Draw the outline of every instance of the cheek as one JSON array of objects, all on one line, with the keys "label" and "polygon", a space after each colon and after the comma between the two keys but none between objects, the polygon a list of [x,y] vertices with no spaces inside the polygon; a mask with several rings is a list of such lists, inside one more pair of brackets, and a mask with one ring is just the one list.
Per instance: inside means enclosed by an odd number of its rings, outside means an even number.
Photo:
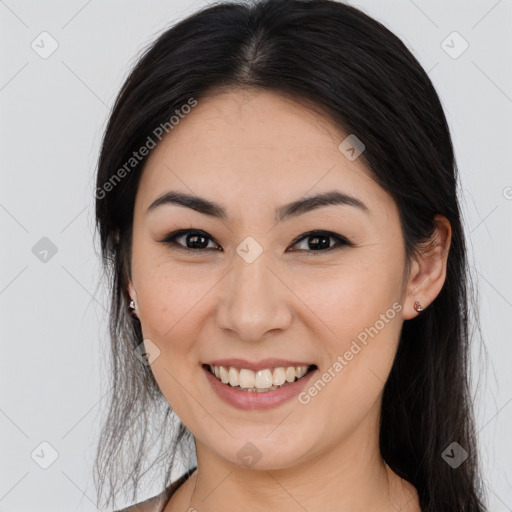
[{"label": "cheek", "polygon": [[325,326],[324,332],[334,334],[330,338],[335,345],[337,339],[341,342],[349,337],[355,337],[360,332],[374,324],[400,298],[401,284],[396,270],[390,267],[384,268],[380,265],[360,265],[349,265],[335,269],[325,269],[325,273],[318,272],[303,276],[294,288],[297,295],[310,310],[310,314]]},{"label": "cheek", "polygon": [[204,324],[207,304],[207,293],[212,284],[192,273],[177,269],[165,269],[160,265],[144,274],[144,278],[138,286],[137,293],[140,305],[140,313],[143,336],[149,339],[158,347],[159,355],[151,365],[151,371],[166,400],[179,417],[188,418],[195,412],[196,403],[190,399],[191,385],[198,380],[196,372],[202,371],[199,369],[196,339],[200,339],[200,330]]},{"label": "cheek", "polygon": [[331,398],[339,403],[350,404],[357,408],[361,407],[362,402],[352,401],[364,390],[371,402],[379,394],[390,371],[399,339],[402,322],[400,312],[403,306],[399,303],[401,286],[399,266],[361,265],[330,272],[324,279],[317,279],[313,282],[301,279],[301,287],[297,290],[297,294],[309,308],[310,327],[319,334],[323,355],[322,366],[336,376],[334,385],[329,387],[337,390]]},{"label": "cheek", "polygon": [[137,291],[140,307],[140,315],[144,336],[154,340],[165,351],[180,351],[191,345],[197,337],[197,330],[201,324],[200,320],[208,291],[211,287],[211,283],[196,273],[175,269],[165,269],[161,266],[142,274]]}]

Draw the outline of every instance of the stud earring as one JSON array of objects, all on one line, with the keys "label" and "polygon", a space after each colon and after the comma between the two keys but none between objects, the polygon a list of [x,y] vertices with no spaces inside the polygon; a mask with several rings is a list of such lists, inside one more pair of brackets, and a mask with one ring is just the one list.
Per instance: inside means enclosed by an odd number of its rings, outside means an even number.
[{"label": "stud earring", "polygon": [[136,310],[137,308],[137,306],[134,300],[131,300],[129,304],[129,308],[132,310]]},{"label": "stud earring", "polygon": [[424,308],[423,308],[418,300],[416,300],[414,304],[414,309],[418,312],[420,312],[424,310]]}]

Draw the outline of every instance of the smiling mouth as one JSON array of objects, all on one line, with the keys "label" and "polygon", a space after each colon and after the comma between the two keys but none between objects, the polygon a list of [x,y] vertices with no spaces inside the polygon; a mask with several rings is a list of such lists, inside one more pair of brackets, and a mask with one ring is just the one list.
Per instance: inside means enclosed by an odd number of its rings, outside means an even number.
[{"label": "smiling mouth", "polygon": [[266,392],[278,389],[291,384],[301,379],[306,375],[317,368],[317,365],[280,367],[263,369],[256,372],[248,369],[204,364],[203,367],[211,373],[221,382],[237,390],[249,392]]}]

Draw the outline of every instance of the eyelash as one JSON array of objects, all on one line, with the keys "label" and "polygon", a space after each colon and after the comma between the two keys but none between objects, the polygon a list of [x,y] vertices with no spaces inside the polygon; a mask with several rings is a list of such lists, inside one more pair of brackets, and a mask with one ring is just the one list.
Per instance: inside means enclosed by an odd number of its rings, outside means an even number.
[{"label": "eyelash", "polygon": [[[354,244],[342,236],[332,232],[317,230],[305,233],[293,241],[292,246],[306,239],[314,237],[326,237],[336,240],[336,244],[328,249],[316,250],[306,250],[290,251],[293,252],[298,252],[313,253],[312,256],[316,253],[329,253],[335,250],[340,249],[344,246],[354,247]],[[194,249],[185,247],[177,243],[176,239],[189,234],[199,235],[216,243],[212,237],[202,230],[182,229],[170,233],[160,242],[174,249],[196,254],[211,250],[213,248]]]}]

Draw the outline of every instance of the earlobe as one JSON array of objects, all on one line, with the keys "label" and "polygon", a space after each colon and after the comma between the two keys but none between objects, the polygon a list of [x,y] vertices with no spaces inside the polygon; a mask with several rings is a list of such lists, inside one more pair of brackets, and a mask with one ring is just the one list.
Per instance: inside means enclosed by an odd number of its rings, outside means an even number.
[{"label": "earlobe", "polygon": [[128,284],[128,293],[131,300],[130,299],[129,305],[129,309],[132,314],[132,315],[136,316],[135,312],[138,308],[136,299],[137,295],[134,287],[131,281]]},{"label": "earlobe", "polygon": [[408,319],[413,318],[430,305],[435,299],[443,287],[446,277],[447,262],[451,238],[451,227],[449,221],[443,215],[436,215],[435,220],[436,228],[431,238],[424,244],[419,249],[413,263],[408,286],[408,290],[405,298],[404,319]]}]

